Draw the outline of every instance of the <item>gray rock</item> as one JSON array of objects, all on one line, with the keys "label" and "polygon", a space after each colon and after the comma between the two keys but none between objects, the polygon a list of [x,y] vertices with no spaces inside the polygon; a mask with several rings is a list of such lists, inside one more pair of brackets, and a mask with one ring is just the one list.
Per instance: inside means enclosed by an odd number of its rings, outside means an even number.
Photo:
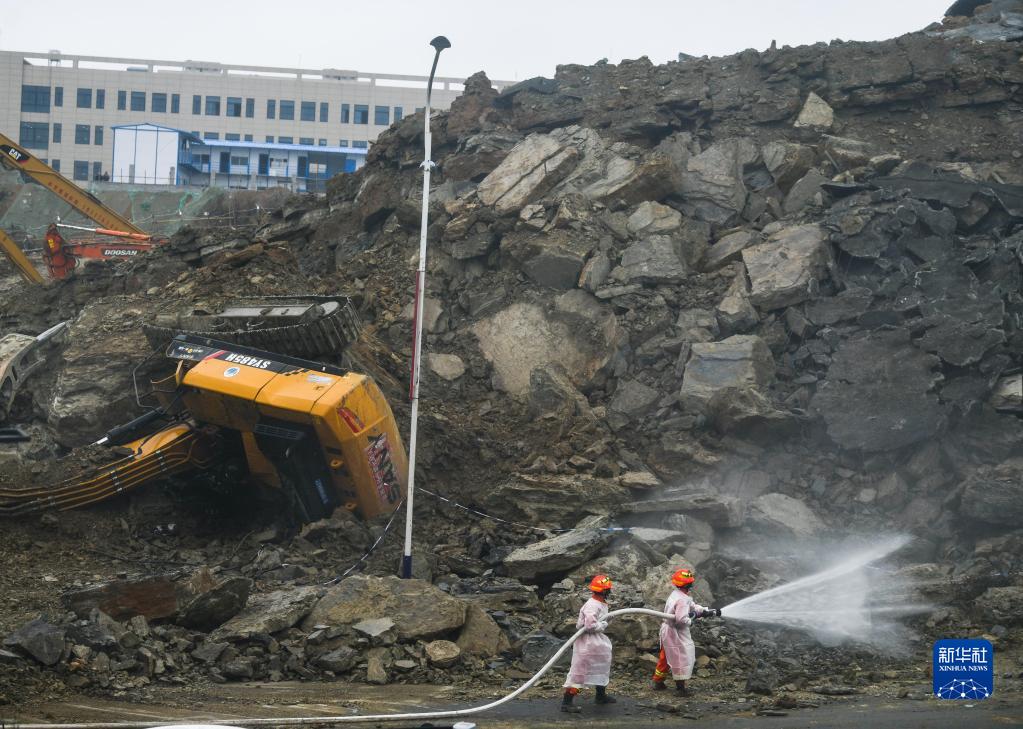
[{"label": "gray rock", "polygon": [[317,667],[338,674],[345,673],[351,670],[358,663],[360,656],[356,650],[348,646],[342,646],[315,657],[311,662]]},{"label": "gray rock", "polygon": [[636,210],[628,219],[627,223],[628,229],[633,235],[642,236],[669,234],[677,230],[682,225],[682,217],[679,212],[667,206],[655,202],[647,201],[640,204]]},{"label": "gray rock", "polygon": [[771,695],[779,681],[779,676],[777,670],[770,664],[762,659],[758,659],[753,670],[747,675],[746,690],[747,693],[754,693],[764,695]]},{"label": "gray rock", "polygon": [[807,319],[818,326],[831,325],[841,322],[855,319],[868,310],[873,299],[873,293],[865,287],[851,287],[832,297],[819,298],[808,303],[805,310]]},{"label": "gray rock", "polygon": [[657,401],[660,397],[660,392],[636,380],[622,380],[619,384],[611,401],[609,408],[612,412],[631,418],[639,417],[649,410]]},{"label": "gray rock", "polygon": [[830,180],[815,169],[811,169],[793,185],[786,196],[782,205],[783,210],[786,215],[793,215],[812,205],[820,206],[823,202],[822,185]]},{"label": "gray rock", "polygon": [[976,604],[992,622],[1005,625],[1017,625],[1023,623],[1023,586],[1017,585],[990,588],[976,599]]},{"label": "gray rock", "polygon": [[961,502],[961,510],[964,515],[985,523],[1009,526],[1017,526],[1023,522],[1023,482],[1006,474],[1004,478],[986,477],[978,477],[969,480],[963,492]]},{"label": "gray rock", "polygon": [[825,381],[820,383],[809,407],[824,419],[828,434],[835,443],[849,450],[880,451],[894,450],[933,437],[944,425],[946,414],[932,390],[942,376],[935,370],[939,364],[938,358],[921,351],[912,344],[908,330],[866,332],[855,335],[841,344],[835,353]]},{"label": "gray rock", "polygon": [[746,206],[747,192],[743,179],[744,168],[755,163],[759,157],[759,152],[752,140],[745,138],[723,140],[712,145],[706,150],[688,160],[682,173],[681,188],[683,196],[683,207],[687,215],[718,225],[726,225],[738,218]]},{"label": "gray rock", "polygon": [[750,301],[746,276],[744,271],[740,271],[716,308],[716,317],[722,332],[727,335],[743,333],[752,329],[760,322],[760,317]]},{"label": "gray rock", "polygon": [[584,395],[576,388],[563,368],[554,364],[544,367],[534,368],[530,374],[529,387],[529,403],[530,411],[535,417],[558,413],[568,413],[574,415],[585,415],[590,413],[590,407]]},{"label": "gray rock", "polygon": [[813,537],[825,530],[825,525],[815,513],[799,500],[780,493],[768,493],[758,497],[750,504],[747,515],[748,521],[754,528],[771,535],[801,539]]},{"label": "gray rock", "polygon": [[694,517],[714,527],[732,528],[740,526],[744,523],[746,514],[745,502],[735,497],[681,489],[671,489],[649,499],[623,504],[621,510],[625,513],[646,513],[681,514]]},{"label": "gray rock", "polygon": [[7,647],[20,649],[43,665],[51,666],[57,663],[63,654],[65,646],[65,630],[38,618],[23,625],[5,638],[3,644]]},{"label": "gray rock", "polygon": [[[423,301],[423,327],[426,332],[432,333],[441,331],[441,318],[443,314],[443,310],[441,301],[431,296],[426,296]],[[415,315],[414,306],[414,302],[409,302],[402,311],[402,316],[408,320],[413,320]]]},{"label": "gray rock", "polygon": [[759,388],[771,382],[774,377],[775,366],[770,350],[764,341],[758,337],[749,335],[736,335],[719,342],[697,343],[692,345],[691,355],[686,367],[680,395],[686,401],[707,402],[718,392],[729,389]]},{"label": "gray rock", "polygon": [[610,533],[604,530],[608,522],[607,517],[593,516],[585,519],[577,524],[573,530],[514,550],[503,562],[510,576],[527,581],[535,580],[542,577],[566,572],[586,562],[610,542]]},{"label": "gray rock", "polygon": [[201,663],[212,664],[218,661],[220,657],[230,644],[226,642],[222,642],[205,641],[199,647],[192,651],[191,656]]},{"label": "gray rock", "polygon": [[676,322],[676,326],[683,336],[690,342],[707,342],[718,337],[719,327],[715,313],[704,309],[685,309],[679,312],[679,316]]},{"label": "gray rock", "polygon": [[563,290],[576,288],[587,259],[594,246],[595,241],[570,229],[553,229],[535,233],[524,231],[516,231],[502,237],[501,250],[520,264],[527,275],[540,285]]},{"label": "gray rock", "polygon": [[502,163],[482,180],[477,189],[478,196],[485,205],[492,206],[501,214],[516,212],[527,204],[539,199],[568,175],[578,163],[580,155],[577,149],[550,135],[533,134],[515,146]]},{"label": "gray rock", "polygon": [[766,242],[743,250],[742,254],[752,285],[751,302],[766,311],[793,305],[813,297],[817,291],[819,282],[825,277],[832,263],[825,230],[815,223],[782,229],[770,236]]},{"label": "gray rock", "polygon": [[432,372],[445,381],[455,381],[464,375],[465,371],[465,365],[461,358],[454,354],[436,353],[427,353],[427,364]]},{"label": "gray rock", "polygon": [[252,679],[255,674],[255,659],[247,656],[243,656],[225,662],[220,668],[221,673],[226,677],[244,680]]},{"label": "gray rock", "polygon": [[739,230],[721,238],[708,249],[702,263],[703,271],[714,271],[729,263],[740,259],[742,251],[760,241],[760,237],[757,233],[747,230]]},{"label": "gray rock", "polygon": [[390,661],[387,648],[374,648],[367,652],[367,681],[373,684],[384,685],[389,682],[389,677],[387,669]]},{"label": "gray rock", "polygon": [[213,641],[231,641],[246,640],[255,636],[270,635],[294,626],[308,614],[321,594],[321,589],[317,587],[296,587],[253,596],[243,610],[210,634],[209,639]]},{"label": "gray rock", "polygon": [[402,580],[395,577],[376,577],[357,575],[347,578],[326,591],[304,621],[303,628],[309,630],[319,624],[339,626],[351,625],[373,618],[389,618],[395,623],[400,640],[410,640],[435,637],[460,628],[465,620],[465,604],[429,583],[415,579]]},{"label": "gray rock", "polygon": [[623,252],[621,263],[623,271],[623,280],[627,283],[639,282],[644,283],[676,283],[685,279],[687,269],[681,258],[680,250],[676,241],[669,237],[655,234],[632,245]]},{"label": "gray rock", "polygon": [[510,648],[509,640],[503,631],[485,609],[476,605],[470,605],[467,610],[465,623],[457,639],[457,645],[463,654],[487,657],[496,655]]},{"label": "gray rock", "polygon": [[805,145],[782,141],[773,141],[764,146],[762,153],[764,163],[780,189],[786,191],[798,180],[803,177],[814,164],[815,156],[813,149]]},{"label": "gray rock", "polygon": [[690,594],[697,603],[708,607],[714,605],[714,596],[709,582],[696,570],[692,561],[685,555],[675,553],[666,559],[662,564],[652,567],[639,585],[640,590],[646,605],[654,606],[654,609],[661,609],[674,588],[671,582],[671,576],[679,569],[688,569],[696,572],[696,580]]},{"label": "gray rock", "polygon": [[834,112],[830,105],[814,92],[810,92],[794,124],[798,128],[806,128],[816,131],[829,131],[834,124]]},{"label": "gray rock", "polygon": [[591,256],[584,265],[579,277],[578,286],[583,289],[591,293],[595,293],[605,282],[611,270],[611,262],[607,255],[602,251],[598,251]]},{"label": "gray rock", "polygon": [[388,617],[363,620],[353,625],[353,630],[373,640],[386,644],[392,643],[396,633],[394,620]]},{"label": "gray rock", "polygon": [[[526,636],[522,644],[520,660],[523,666],[529,671],[534,672],[540,669],[554,654],[560,648],[564,641],[560,638],[545,631],[536,631]],[[566,668],[570,665],[571,657],[571,651],[567,651],[554,666],[558,668]]]},{"label": "gray rock", "polygon": [[824,153],[837,167],[837,172],[843,171],[868,165],[876,154],[876,151],[871,144],[855,139],[824,135]]},{"label": "gray rock", "polygon": [[234,616],[246,606],[252,586],[252,580],[242,577],[233,577],[221,582],[208,591],[199,595],[183,607],[175,621],[178,625],[206,632],[212,631]]}]

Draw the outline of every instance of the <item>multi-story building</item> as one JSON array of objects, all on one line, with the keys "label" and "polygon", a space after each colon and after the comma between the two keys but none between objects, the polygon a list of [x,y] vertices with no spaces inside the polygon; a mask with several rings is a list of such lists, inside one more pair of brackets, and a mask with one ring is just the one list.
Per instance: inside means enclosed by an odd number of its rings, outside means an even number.
[{"label": "multi-story building", "polygon": [[[0,52],[0,129],[73,180],[89,180],[112,176],[114,127],[147,123],[187,131],[199,139],[258,144],[314,146],[365,149],[388,125],[425,106],[426,76],[364,73],[350,70],[277,68],[188,61],[183,62],[45,53]],[[446,108],[461,92],[463,79],[437,77],[431,101],[435,108]]]}]

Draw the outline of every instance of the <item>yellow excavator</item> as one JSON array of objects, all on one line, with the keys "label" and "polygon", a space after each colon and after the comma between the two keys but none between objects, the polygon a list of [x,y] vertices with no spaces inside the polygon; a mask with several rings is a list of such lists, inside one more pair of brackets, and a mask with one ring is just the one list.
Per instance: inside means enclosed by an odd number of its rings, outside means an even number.
[{"label": "yellow excavator", "polygon": [[[303,521],[320,519],[342,505],[366,518],[393,511],[402,497],[409,464],[393,413],[372,378],[328,365],[183,333],[170,342],[165,355],[177,363],[174,374],[152,383],[162,406],[108,433],[100,442],[122,457],[81,476],[55,484],[0,486],[0,515],[15,516],[52,508],[65,510],[96,503],[162,478],[224,463],[232,452],[244,458],[251,481],[289,493]],[[144,433],[161,420],[163,427]]]},{"label": "yellow excavator", "polygon": [[[67,278],[75,268],[79,258],[108,259],[122,259],[151,249],[158,241],[126,218],[102,203],[98,198],[83,190],[5,135],[0,132],[0,162],[6,167],[20,171],[51,191],[78,211],[99,225],[93,232],[104,237],[102,242],[76,243],[65,241],[58,231],[56,225],[51,225],[46,233],[43,256],[52,277],[56,279]],[[44,278],[18,245],[7,233],[0,229],[0,250],[28,281],[39,284],[44,283]]]}]

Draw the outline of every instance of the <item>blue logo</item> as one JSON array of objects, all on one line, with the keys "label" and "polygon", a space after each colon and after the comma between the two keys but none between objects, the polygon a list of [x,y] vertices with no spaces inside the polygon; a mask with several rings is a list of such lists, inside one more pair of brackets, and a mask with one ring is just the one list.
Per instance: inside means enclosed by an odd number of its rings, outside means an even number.
[{"label": "blue logo", "polygon": [[941,699],[972,700],[986,699],[993,694],[994,652],[990,642],[982,639],[946,639],[935,642],[933,649],[933,689],[936,696]]}]

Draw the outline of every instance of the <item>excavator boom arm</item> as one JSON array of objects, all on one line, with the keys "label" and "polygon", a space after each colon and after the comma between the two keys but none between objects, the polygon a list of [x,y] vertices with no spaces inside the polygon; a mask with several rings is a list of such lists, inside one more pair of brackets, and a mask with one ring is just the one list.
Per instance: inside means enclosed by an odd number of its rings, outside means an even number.
[{"label": "excavator boom arm", "polygon": [[147,233],[138,227],[125,217],[117,213],[105,205],[94,196],[79,187],[23,148],[8,137],[0,133],[0,157],[7,166],[25,173],[34,180],[49,189],[81,213],[97,223],[101,227],[125,232],[145,235]]},{"label": "excavator boom arm", "polygon": [[43,277],[27,257],[19,245],[12,239],[0,228],[0,250],[14,265],[26,280],[32,283],[42,284],[44,281]]}]

